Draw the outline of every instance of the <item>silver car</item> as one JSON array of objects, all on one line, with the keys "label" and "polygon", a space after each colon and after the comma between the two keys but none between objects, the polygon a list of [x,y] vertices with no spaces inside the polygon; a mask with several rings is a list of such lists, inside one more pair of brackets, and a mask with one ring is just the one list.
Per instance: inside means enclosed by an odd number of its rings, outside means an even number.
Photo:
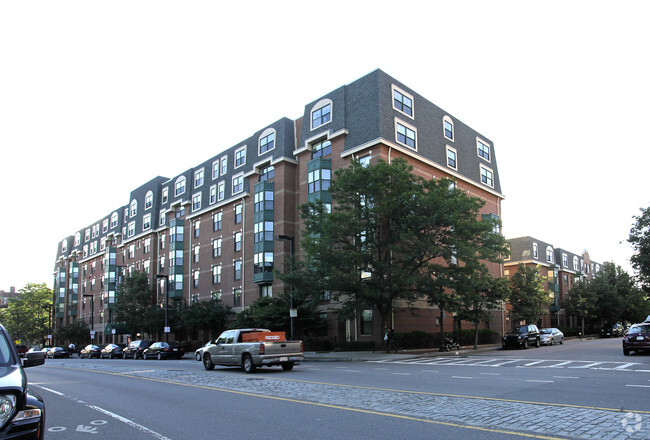
[{"label": "silver car", "polygon": [[564,336],[560,330],[556,328],[545,328],[540,330],[540,343],[543,345],[553,345],[556,343],[563,344]]}]

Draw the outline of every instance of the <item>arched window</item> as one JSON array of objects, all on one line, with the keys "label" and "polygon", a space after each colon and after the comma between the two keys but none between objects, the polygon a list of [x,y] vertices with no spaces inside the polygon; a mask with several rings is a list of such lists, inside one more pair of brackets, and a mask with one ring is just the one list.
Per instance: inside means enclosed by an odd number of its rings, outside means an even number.
[{"label": "arched window", "polygon": [[130,204],[130,212],[129,217],[132,218],[136,216],[137,214],[137,201],[134,199],[133,199]]},{"label": "arched window", "polygon": [[175,196],[181,195],[185,192],[186,184],[186,179],[183,175],[176,180],[175,187]]},{"label": "arched window", "polygon": [[332,113],[332,101],[329,99],[323,99],[316,104],[312,109],[311,114],[311,130],[315,129],[330,122]]},{"label": "arched window", "polygon": [[268,128],[263,131],[259,138],[258,145],[258,154],[261,155],[275,148],[275,144],[276,132],[273,128]]},{"label": "arched window", "polygon": [[112,229],[116,227],[118,222],[118,214],[115,212],[113,212],[110,219],[110,228]]},{"label": "arched window", "polygon": [[153,193],[152,191],[148,191],[145,197],[145,210],[147,210],[151,208],[153,204]]}]

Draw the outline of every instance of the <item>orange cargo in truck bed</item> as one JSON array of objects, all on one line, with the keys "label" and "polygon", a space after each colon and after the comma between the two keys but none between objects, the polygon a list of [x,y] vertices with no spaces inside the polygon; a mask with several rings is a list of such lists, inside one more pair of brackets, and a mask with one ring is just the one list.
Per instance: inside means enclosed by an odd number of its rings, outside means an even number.
[{"label": "orange cargo in truck bed", "polygon": [[286,341],[285,332],[250,332],[242,334],[242,342],[277,342]]}]

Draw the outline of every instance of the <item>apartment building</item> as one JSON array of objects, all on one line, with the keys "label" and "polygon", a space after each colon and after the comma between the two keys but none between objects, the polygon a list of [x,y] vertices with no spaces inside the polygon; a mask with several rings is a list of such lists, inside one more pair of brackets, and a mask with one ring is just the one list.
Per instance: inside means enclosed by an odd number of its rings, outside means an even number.
[{"label": "apartment building", "polygon": [[[418,174],[426,178],[451,177],[458,187],[485,201],[481,215],[500,217],[502,196],[493,142],[381,70],[377,70],[306,104],[302,116],[295,120],[282,118],[250,134],[235,145],[220,150],[203,162],[170,178],[156,177],[131,192],[124,206],[107,207],[106,216],[75,230],[59,243],[55,265],[56,325],[60,326],[81,320],[92,324],[100,342],[115,330],[118,338],[123,337],[112,316],[117,282],[133,270],[146,271],[160,296],[169,295],[170,302],[184,299],[189,303],[219,298],[237,313],[261,297],[276,295],[286,287],[274,276],[274,270],[282,271],[290,251],[290,242],[276,239],[281,235],[294,241],[296,258],[301,257],[299,205],[317,199],[332,203],[328,189],[335,169],[346,166],[353,157],[370,164],[380,159],[388,162],[398,157],[406,158]],[[339,322],[325,303],[322,315],[328,319],[327,337],[336,342],[347,340],[381,340],[380,317],[371,310],[361,312],[357,319]],[[439,312],[422,304],[421,313],[412,314],[396,303],[393,325],[400,331],[422,330],[435,332],[440,330]],[[501,265],[492,264],[488,267],[494,276],[502,275]],[[500,330],[504,324],[501,313],[497,312],[495,327]]]},{"label": "apartment building", "polygon": [[589,281],[602,269],[602,264],[592,260],[586,248],[582,253],[574,253],[533,237],[527,236],[508,239],[511,252],[510,256],[504,263],[504,275],[509,278],[516,273],[519,264],[540,268],[540,275],[547,278],[544,286],[552,300],[547,313],[542,316],[542,326],[547,327],[572,325],[561,306],[572,286],[578,281]]}]

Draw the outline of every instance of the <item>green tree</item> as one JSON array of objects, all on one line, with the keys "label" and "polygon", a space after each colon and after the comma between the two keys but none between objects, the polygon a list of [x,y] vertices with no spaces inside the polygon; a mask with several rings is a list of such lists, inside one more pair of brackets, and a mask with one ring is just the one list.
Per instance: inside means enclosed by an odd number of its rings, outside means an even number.
[{"label": "green tree", "polygon": [[605,323],[614,323],[628,319],[635,323],[635,318],[644,318],[643,312],[645,308],[638,310],[632,310],[632,307],[641,306],[638,303],[638,290],[635,286],[631,278],[621,267],[611,263],[604,263],[602,270],[597,273],[588,287],[596,295],[598,308],[596,312],[597,316]]},{"label": "green tree", "polygon": [[55,342],[61,345],[69,345],[70,342],[74,343],[77,350],[79,350],[91,342],[89,327],[83,322],[76,322],[76,323],[57,328],[54,334]]},{"label": "green tree", "polygon": [[220,300],[212,299],[209,301],[200,301],[182,309],[181,314],[181,320],[185,329],[190,332],[202,330],[208,330],[210,340],[216,338],[227,326],[228,321],[232,313],[230,307],[225,306]]},{"label": "green tree", "polygon": [[529,324],[534,323],[539,323],[546,306],[550,305],[551,299],[548,291],[543,288],[546,278],[541,276],[539,272],[539,267],[526,266],[520,262],[516,273],[512,275],[511,279],[510,294],[509,302],[512,307],[512,312],[513,323],[522,320]]},{"label": "green tree", "polygon": [[632,266],[636,270],[637,277],[643,288],[646,293],[650,292],[650,207],[646,208],[641,208],[641,215],[632,217],[636,220],[630,231],[628,241],[632,246],[635,252],[630,259]]},{"label": "green tree", "polygon": [[127,333],[133,335],[146,333],[153,334],[161,331],[164,326],[164,310],[159,307],[156,300],[156,290],[150,285],[146,274],[135,270],[131,275],[127,277],[117,288],[114,312],[114,319],[116,323],[121,323],[125,326]]},{"label": "green tree", "polygon": [[332,298],[340,302],[339,317],[349,317],[358,314],[360,310],[372,308],[379,312],[382,328],[388,322],[395,300],[404,300],[409,304],[425,296],[430,303],[446,307],[450,297],[446,289],[453,287],[456,270],[452,267],[460,263],[477,265],[479,260],[496,261],[507,251],[505,240],[495,231],[499,220],[479,221],[479,211],[484,202],[452,187],[454,183],[447,179],[426,180],[414,174],[411,166],[404,159],[395,159],[391,164],[381,161],[367,168],[353,160],[350,166],[336,171],[336,176],[330,188],[333,204],[332,209],[319,202],[304,204],[300,209],[305,226],[302,243],[306,256],[305,264],[295,267],[301,274],[286,282],[298,287],[310,285],[312,289],[330,293]]},{"label": "green tree", "polygon": [[474,349],[478,349],[479,327],[480,322],[488,321],[491,316],[490,311],[501,307],[503,303],[510,295],[510,282],[505,278],[494,278],[485,270],[477,270],[467,276],[459,277],[459,281],[454,288],[457,293],[458,302],[457,306],[459,311],[457,316],[474,324]]},{"label": "green tree", "polygon": [[49,315],[53,300],[53,293],[44,283],[40,284],[30,283],[23,288],[19,290],[19,295],[13,298],[9,298],[7,302],[7,308],[0,311],[0,317],[3,323],[14,340],[20,340],[22,344],[27,344],[40,343],[45,341],[49,330]]},{"label": "green tree", "polygon": [[593,320],[597,315],[598,308],[597,305],[597,297],[594,291],[589,288],[589,284],[583,281],[577,281],[569,291],[567,296],[562,305],[566,313],[570,316],[574,316],[580,319],[581,323],[581,332],[584,336],[585,328],[585,320]]}]

